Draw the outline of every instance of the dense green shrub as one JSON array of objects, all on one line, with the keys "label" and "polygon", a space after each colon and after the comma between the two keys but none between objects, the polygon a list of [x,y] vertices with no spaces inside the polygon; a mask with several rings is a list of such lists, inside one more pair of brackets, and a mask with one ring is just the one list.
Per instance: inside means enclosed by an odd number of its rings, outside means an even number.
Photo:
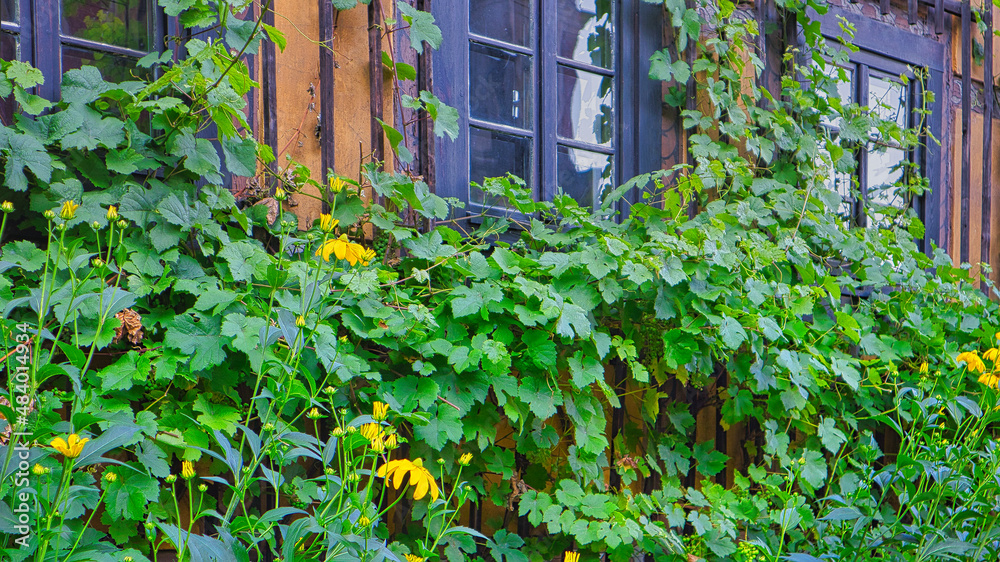
[{"label": "dense green shrub", "polygon": [[[641,176],[607,195],[599,209],[581,209],[568,197],[536,203],[515,178],[498,178],[480,187],[530,219],[520,223],[490,215],[456,222],[453,207],[420,181],[365,166],[363,187],[334,176],[326,191],[332,215],[305,230],[284,210],[271,220],[265,206],[242,207],[221,187],[217,147],[196,135],[209,123],[232,123],[252,82],[225,45],[189,40],[186,59],[164,64],[157,81],[108,84],[89,68],[66,73],[63,101],[53,106],[25,92],[41,77],[23,64],[3,62],[0,95],[9,88],[23,109],[16,123],[0,129],[5,210],[0,285],[9,405],[0,408],[28,449],[29,476],[18,469],[20,450],[4,438],[0,517],[8,559],[142,560],[166,540],[185,551],[185,559],[245,560],[271,548],[286,560],[462,558],[486,555],[515,562],[551,559],[567,550],[624,561],[638,550],[662,557],[811,560],[823,555],[869,559],[996,558],[996,390],[996,380],[967,370],[978,362],[956,354],[992,344],[999,310],[940,249],[918,250],[923,227],[910,210],[871,209],[881,227],[849,229],[837,213],[842,197],[826,183],[831,169],[851,170],[853,148],[874,130],[906,147],[932,140],[837,99],[826,62],[845,55],[829,52],[801,12],[807,50],[795,61],[802,80],[785,80],[784,98],[766,101],[740,79],[754,28],[724,1],[709,16],[671,1],[666,7],[680,36],[702,48],[693,67],[668,48],[652,61],[655,78],[673,81],[667,100],[683,105],[683,83],[700,71],[709,114],[685,109],[694,164]],[[728,460],[711,442],[694,442],[698,404],[716,405],[727,428],[742,422],[752,429],[735,487],[728,490],[713,480]],[[541,532],[521,537],[494,520],[490,539],[454,524],[465,499],[514,509]],[[378,471],[388,459],[424,463],[442,487],[441,495],[388,491]],[[251,176],[270,151],[232,129],[219,131],[228,169]],[[213,16],[233,28],[230,48],[250,49],[260,30],[212,13],[207,4],[172,5],[194,24]],[[16,530],[20,493],[31,497],[31,533]],[[877,439],[887,428],[901,437],[900,451],[888,457]],[[609,413],[629,406],[624,432],[608,436]],[[377,229],[378,254],[368,251],[362,221]],[[909,172],[903,189],[917,197],[927,184]],[[372,419],[375,402],[388,403],[392,424]],[[832,140],[822,123],[841,119],[845,133]],[[54,438],[89,437],[79,451]],[[365,204],[362,187],[380,196],[381,204]],[[609,488],[605,471],[615,471],[622,484]],[[621,198],[632,191],[645,195],[629,206]],[[692,218],[686,200],[702,203]],[[412,209],[421,227],[402,219]]]}]

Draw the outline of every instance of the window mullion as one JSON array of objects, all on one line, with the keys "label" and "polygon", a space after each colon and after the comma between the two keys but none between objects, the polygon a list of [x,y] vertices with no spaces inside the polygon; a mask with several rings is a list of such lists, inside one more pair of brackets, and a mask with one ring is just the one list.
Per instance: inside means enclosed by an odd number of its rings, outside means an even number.
[{"label": "window mullion", "polygon": [[37,32],[32,34],[32,61],[35,67],[39,69],[45,78],[44,83],[39,86],[39,95],[47,99],[55,101],[59,99],[59,88],[61,76],[61,0],[31,0],[32,7],[31,11],[33,30],[48,30],[44,33]]},{"label": "window mullion", "polygon": [[539,186],[538,196],[543,200],[552,200],[556,192],[557,172],[557,142],[556,132],[558,112],[557,103],[557,46],[558,34],[556,0],[538,0],[539,15],[536,25],[538,39],[536,71],[538,75],[536,82],[538,88],[536,97],[539,101],[536,147],[534,156]]},{"label": "window mullion", "polygon": [[[857,224],[861,227],[867,227],[867,214],[866,209],[868,205],[868,171],[869,161],[867,143],[867,139],[859,146],[858,163],[859,198],[856,213]],[[858,104],[863,107],[868,105],[869,89],[869,66],[861,64],[858,69],[857,94]]]}]

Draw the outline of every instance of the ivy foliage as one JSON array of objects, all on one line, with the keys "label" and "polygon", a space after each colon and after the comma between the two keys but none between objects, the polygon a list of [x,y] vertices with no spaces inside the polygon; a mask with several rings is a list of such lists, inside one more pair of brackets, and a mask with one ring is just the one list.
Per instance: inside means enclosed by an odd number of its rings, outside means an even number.
[{"label": "ivy foliage", "polygon": [[[479,555],[520,562],[554,558],[567,549],[624,562],[639,551],[668,559],[811,559],[881,552],[894,559],[996,558],[990,481],[1000,460],[991,439],[997,392],[968,374],[956,356],[992,341],[1000,310],[940,248],[920,248],[924,227],[910,208],[868,206],[869,228],[850,228],[839,212],[845,197],[828,183],[833,171],[851,172],[859,144],[887,140],[907,148],[934,140],[836,97],[836,65],[847,53],[828,49],[801,5],[783,6],[800,19],[806,42],[778,96],[753,83],[755,25],[727,1],[699,11],[672,0],[664,5],[678,40],[651,62],[690,134],[691,164],[638,176],[606,195],[597,209],[581,208],[569,196],[538,203],[517,178],[495,178],[476,186],[511,209],[469,218],[418,179],[365,165],[360,186],[337,177],[330,187],[331,221],[300,229],[294,214],[240,205],[221,185],[221,169],[250,172],[273,156],[244,132],[243,96],[256,86],[229,47],[247,52],[270,30],[208,3],[166,3],[189,26],[218,22],[238,47],[189,38],[183,60],[148,56],[161,70],[153,82],[106,83],[92,67],[66,73],[63,100],[54,105],[27,92],[42,76],[24,64],[3,61],[0,94],[13,95],[21,108],[16,121],[0,128],[4,191],[17,211],[5,214],[0,281],[9,405],[0,406],[6,420],[29,419],[31,451],[39,510],[34,542],[22,549],[12,517],[3,520],[7,558],[64,559],[69,551],[97,560],[143,559],[166,540],[194,559],[246,560],[269,549],[289,560],[442,558],[454,562]],[[451,503],[387,492],[400,523],[390,528],[373,491],[339,496],[343,517],[329,517],[330,486],[378,481],[368,465],[342,463],[377,400],[396,413],[391,429],[404,446],[365,459],[427,459],[447,492],[459,489],[500,515],[484,522],[489,538],[467,528],[445,533]],[[696,432],[696,418],[714,407],[725,429],[740,428],[747,439],[725,451]],[[71,432],[92,438],[74,463],[62,462],[48,442]],[[429,15],[405,10],[418,46],[442,41]],[[435,108],[442,135],[456,129],[453,111],[426,93],[407,102]],[[204,506],[205,527],[189,535],[176,498]],[[191,461],[212,493],[173,485]],[[20,335],[31,339],[28,382],[16,378]],[[18,473],[4,470],[0,485],[7,508],[15,507]],[[919,197],[928,184],[910,169],[895,188]],[[889,458],[886,431],[916,445]],[[524,517],[533,532],[518,536],[503,513]],[[697,110],[683,98],[689,79],[699,84]],[[221,132],[218,146],[199,134],[211,123]],[[362,259],[358,245],[380,245],[375,258]],[[612,434],[610,419],[618,414],[628,421]],[[738,468],[726,488],[727,462]],[[362,515],[373,527],[357,533]],[[0,447],[9,464],[15,448]],[[81,206],[63,214],[65,200]]]}]

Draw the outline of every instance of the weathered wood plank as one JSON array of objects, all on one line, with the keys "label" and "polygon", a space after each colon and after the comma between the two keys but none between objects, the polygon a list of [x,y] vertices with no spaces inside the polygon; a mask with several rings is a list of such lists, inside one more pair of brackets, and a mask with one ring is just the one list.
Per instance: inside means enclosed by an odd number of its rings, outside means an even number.
[{"label": "weathered wood plank", "polygon": [[968,262],[970,255],[969,248],[970,222],[971,152],[971,92],[972,88],[971,77],[971,3],[967,1],[962,4],[961,31],[959,39],[961,43],[962,81],[962,129],[961,152],[961,197],[960,210],[961,214],[960,247],[960,262]]},{"label": "weathered wood plank", "polygon": [[907,0],[907,18],[908,24],[912,25],[917,23],[918,11],[918,0]]},{"label": "weathered wood plank", "polygon": [[[321,166],[320,175],[321,181],[325,182],[329,170],[335,170],[334,94],[335,66],[333,46],[333,39],[336,11],[329,0],[318,0],[319,20],[319,87],[320,109],[319,121],[320,131]],[[325,213],[329,212],[329,203],[324,200],[322,211]]]},{"label": "weathered wood plank", "polygon": [[[991,192],[992,188],[992,143],[993,99],[993,19],[992,0],[986,0],[985,5],[985,14],[984,19],[987,27],[984,37],[984,118],[982,151],[981,155],[983,168],[982,183],[982,207],[981,262],[993,264],[990,253],[990,245],[992,218]],[[983,289],[986,289],[984,277]]]},{"label": "weathered wood plank", "polygon": [[372,0],[368,7],[369,70],[370,76],[370,109],[371,115],[370,128],[372,160],[381,163],[385,160],[384,143],[384,135],[380,122],[383,118],[383,104],[382,21],[381,4],[380,0]]}]

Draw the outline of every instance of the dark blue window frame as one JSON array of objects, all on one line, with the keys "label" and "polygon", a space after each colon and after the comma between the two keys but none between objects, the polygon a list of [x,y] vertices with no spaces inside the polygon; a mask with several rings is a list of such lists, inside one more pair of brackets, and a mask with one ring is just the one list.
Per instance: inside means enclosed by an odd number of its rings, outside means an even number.
[{"label": "dark blue window frame", "polygon": [[[649,78],[649,58],[661,46],[664,21],[662,7],[635,0],[613,0],[613,58],[608,69],[559,56],[557,40],[559,0],[534,0],[530,2],[532,36],[527,45],[508,43],[473,33],[470,27],[470,1],[434,2],[431,9],[446,39],[441,48],[433,54],[433,89],[440,99],[459,110],[459,136],[456,141],[438,140],[435,144],[434,185],[437,195],[466,201],[466,214],[477,215],[483,211],[483,206],[471,200],[470,177],[470,127],[487,130],[499,135],[516,135],[530,139],[530,176],[525,178],[537,200],[552,200],[558,184],[558,151],[575,149],[612,156],[613,172],[610,182],[615,187],[638,174],[660,169],[660,141],[662,130],[662,107],[661,84]],[[501,49],[512,57],[518,54],[533,57],[529,83],[533,85],[531,104],[533,119],[529,126],[518,128],[470,119],[470,43],[485,48]],[[558,135],[558,69],[573,69],[610,78],[613,82],[612,138],[605,145],[565,138]],[[506,162],[494,162],[497,169],[503,169]]]}]

